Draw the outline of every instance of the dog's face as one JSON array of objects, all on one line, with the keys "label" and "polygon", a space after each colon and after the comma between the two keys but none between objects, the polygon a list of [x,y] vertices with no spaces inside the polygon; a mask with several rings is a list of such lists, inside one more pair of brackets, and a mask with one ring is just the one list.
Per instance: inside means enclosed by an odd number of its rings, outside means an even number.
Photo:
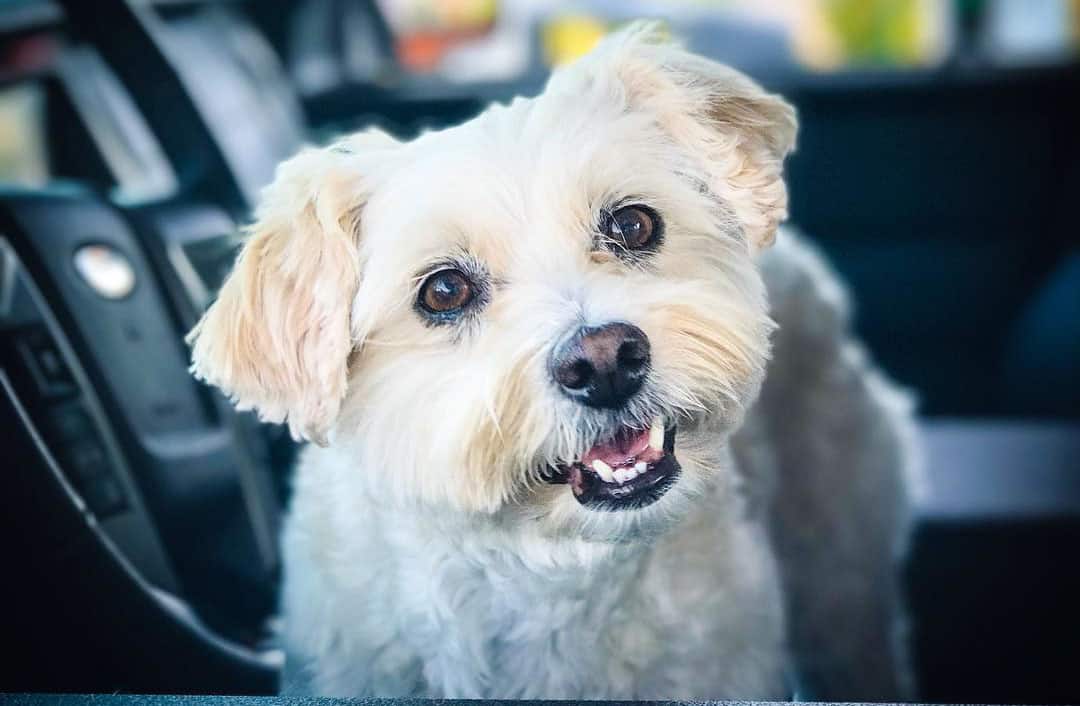
[{"label": "dog's face", "polygon": [[401,143],[376,133],[357,134],[326,149],[307,151],[284,165],[266,194],[250,239],[216,302],[193,333],[194,371],[270,421],[287,421],[295,435],[340,447],[377,491],[397,500],[502,515],[548,532],[576,532],[597,540],[636,537],[664,526],[717,468],[719,448],[757,392],[766,360],[771,323],[753,255],[770,242],[787,206],[780,166],[795,137],[792,109],[734,72],[660,42],[646,29],[635,28],[610,38],[587,58],[556,73],[541,96],[493,108],[467,124]]}]

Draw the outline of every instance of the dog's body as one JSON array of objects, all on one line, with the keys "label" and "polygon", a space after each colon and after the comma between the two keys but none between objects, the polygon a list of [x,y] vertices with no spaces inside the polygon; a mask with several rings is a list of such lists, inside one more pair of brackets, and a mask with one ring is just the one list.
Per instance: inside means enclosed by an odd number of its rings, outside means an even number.
[{"label": "dog's body", "polygon": [[472,122],[404,144],[370,133],[300,155],[281,169],[233,274],[193,335],[195,372],[263,415],[322,445],[303,451],[284,538],[286,691],[335,695],[543,698],[784,698],[793,684],[818,698],[893,698],[904,694],[902,655],[895,640],[898,612],[893,567],[906,522],[904,477],[910,467],[908,405],[869,366],[849,336],[844,293],[813,251],[791,234],[766,254],[787,203],[780,170],[796,131],[792,109],[736,73],[683,52],[637,27],[616,36],[580,64],[557,72],[544,95],[491,109]]},{"label": "dog's body", "polygon": [[908,401],[879,378],[850,338],[844,292],[810,247],[793,233],[784,233],[762,264],[779,330],[763,394],[731,441],[727,472],[705,491],[686,520],[654,542],[614,545],[523,535],[501,517],[467,517],[387,504],[341,449],[308,447],[300,466],[285,541],[288,666],[283,687],[290,693],[482,698],[786,699],[794,688],[819,697],[883,699],[907,694],[894,571],[906,523],[907,480],[913,465]]},{"label": "dog's body", "polygon": [[600,545],[579,540],[557,542],[508,530],[498,519],[432,515],[383,506],[375,499],[351,504],[342,516],[328,495],[364,497],[341,473],[343,459],[332,450],[318,450],[305,458],[284,548],[289,572],[283,601],[287,618],[288,688],[302,693],[403,695],[476,698],[658,698],[748,695],[782,698],[786,695],[781,648],[783,633],[775,570],[761,525],[738,520],[736,497],[718,488],[707,494],[695,515],[654,544]]}]

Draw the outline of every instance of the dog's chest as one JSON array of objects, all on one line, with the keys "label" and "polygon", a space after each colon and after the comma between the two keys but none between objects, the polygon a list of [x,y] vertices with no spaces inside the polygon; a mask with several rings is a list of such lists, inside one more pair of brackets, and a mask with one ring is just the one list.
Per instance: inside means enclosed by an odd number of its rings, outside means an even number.
[{"label": "dog's chest", "polygon": [[642,565],[639,556],[592,573],[563,569],[540,573],[493,557],[488,561],[447,551],[443,554],[431,553],[423,570],[425,591],[412,593],[403,609],[408,616],[408,639],[423,665],[424,695],[521,698],[607,698],[638,691],[636,684],[662,656],[664,627],[658,621],[659,612],[652,598],[639,589]]},{"label": "dog's chest", "polygon": [[[431,697],[568,698],[636,698],[726,696],[749,693],[773,697],[785,697],[780,677],[778,604],[768,559],[743,543],[704,536],[687,544],[665,542],[636,557],[589,571],[555,571],[536,573],[498,561],[485,562],[450,551],[428,551],[424,561],[404,573],[397,592],[399,628],[393,641],[406,641],[419,667],[418,693]],[[369,645],[377,652],[389,646]]]},{"label": "dog's chest", "polygon": [[726,524],[731,514],[706,505],[657,543],[599,561],[550,563],[526,561],[522,546],[466,533],[431,532],[398,516],[381,518],[379,510],[348,514],[349,522],[328,522],[334,515],[300,494],[286,536],[285,641],[292,663],[307,672],[295,690],[335,696],[407,696],[497,698],[782,698],[782,628],[778,589],[767,545],[758,528],[744,523]]}]

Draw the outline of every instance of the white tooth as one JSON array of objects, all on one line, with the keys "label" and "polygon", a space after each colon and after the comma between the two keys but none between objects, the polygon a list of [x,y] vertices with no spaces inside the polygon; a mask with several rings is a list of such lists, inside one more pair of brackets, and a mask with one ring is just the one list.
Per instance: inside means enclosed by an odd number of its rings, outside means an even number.
[{"label": "white tooth", "polygon": [[639,474],[646,472],[647,468],[647,464],[644,462],[639,462],[635,464],[634,469],[638,475]]},{"label": "white tooth", "polygon": [[622,484],[629,480],[627,476],[627,469],[621,468],[614,471],[614,478],[618,483]]},{"label": "white tooth", "polygon": [[639,475],[638,471],[634,468],[625,468],[625,476],[626,482],[635,478]]},{"label": "white tooth", "polygon": [[649,441],[649,446],[653,449],[659,451],[663,451],[664,431],[664,427],[661,417],[656,417],[653,422],[650,430]]},{"label": "white tooth", "polygon": [[592,467],[605,482],[613,482],[616,478],[612,469],[610,466],[600,459],[595,459],[592,463]]}]

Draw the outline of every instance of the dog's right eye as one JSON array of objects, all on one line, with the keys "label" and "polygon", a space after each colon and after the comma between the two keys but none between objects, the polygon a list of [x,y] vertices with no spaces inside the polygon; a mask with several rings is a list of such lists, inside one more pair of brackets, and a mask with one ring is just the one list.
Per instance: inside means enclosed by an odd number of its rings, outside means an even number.
[{"label": "dog's right eye", "polygon": [[418,300],[420,307],[428,313],[441,316],[452,315],[458,312],[471,302],[474,296],[472,284],[467,276],[459,270],[453,269],[444,269],[431,274],[421,285]]},{"label": "dog's right eye", "polygon": [[618,253],[628,254],[634,251],[654,251],[662,241],[663,231],[663,222],[658,213],[647,206],[638,204],[625,206],[613,211],[605,209],[601,211],[599,226],[600,233]]}]

